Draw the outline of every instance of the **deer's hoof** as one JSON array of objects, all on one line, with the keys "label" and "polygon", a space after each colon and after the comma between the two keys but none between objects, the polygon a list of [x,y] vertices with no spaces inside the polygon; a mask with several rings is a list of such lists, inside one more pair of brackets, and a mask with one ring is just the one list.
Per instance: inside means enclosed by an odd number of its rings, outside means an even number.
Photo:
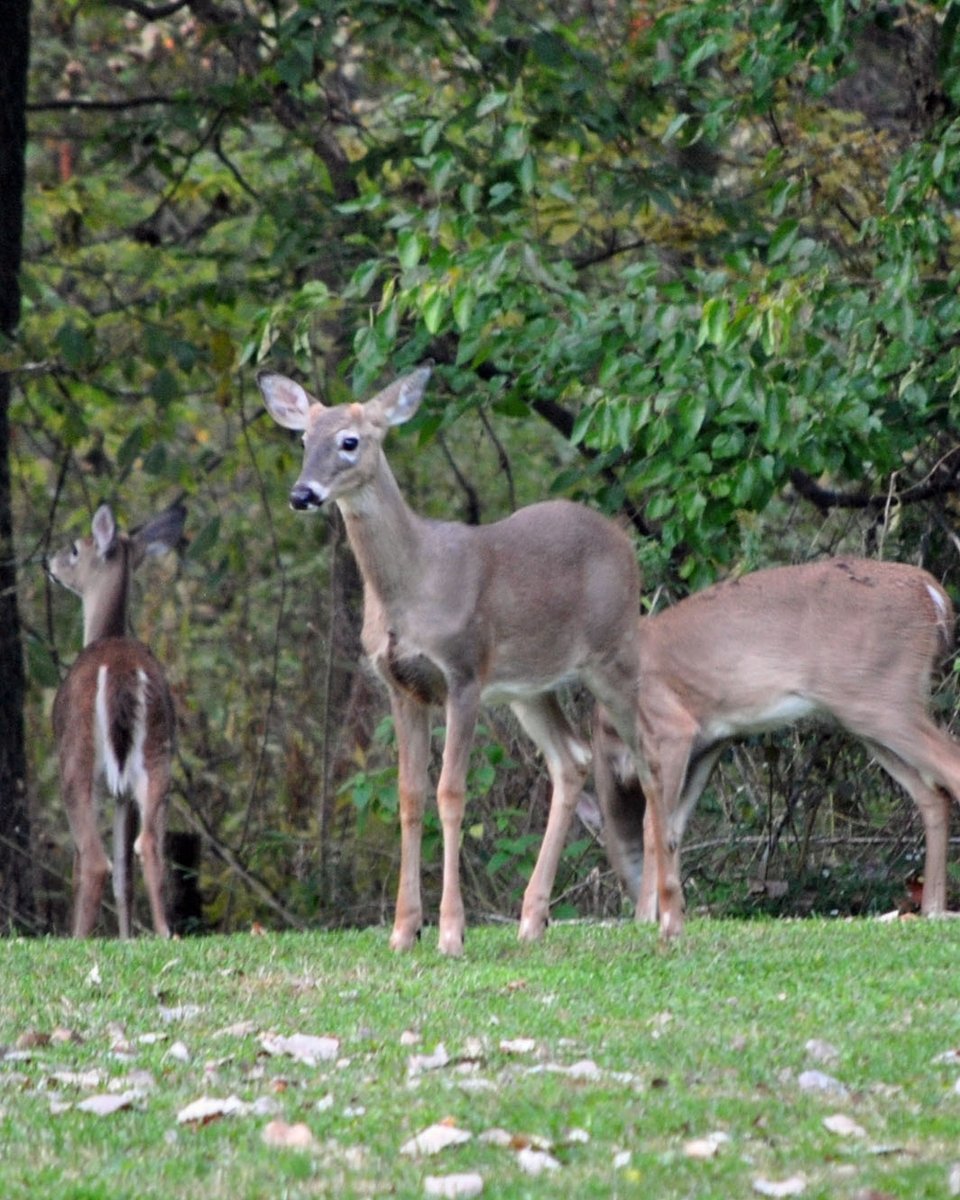
[{"label": "deer's hoof", "polygon": [[420,932],[419,928],[412,930],[404,928],[394,928],[389,943],[391,949],[396,952],[407,952],[413,949],[420,937]]},{"label": "deer's hoof", "polygon": [[450,931],[441,931],[438,944],[439,952],[449,957],[462,957],[464,948],[464,939],[462,930],[452,930]]},{"label": "deer's hoof", "polygon": [[540,940],[543,936],[547,927],[548,921],[547,917],[542,915],[535,916],[522,916],[518,931],[518,940],[526,942],[534,942]]}]

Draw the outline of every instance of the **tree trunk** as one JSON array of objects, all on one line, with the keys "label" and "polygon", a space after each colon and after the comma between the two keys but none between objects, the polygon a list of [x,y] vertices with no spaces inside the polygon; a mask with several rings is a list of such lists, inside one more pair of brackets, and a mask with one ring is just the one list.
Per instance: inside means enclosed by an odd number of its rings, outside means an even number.
[{"label": "tree trunk", "polygon": [[[23,712],[25,682],[17,601],[10,465],[9,374],[0,371],[0,929],[27,929],[33,926],[34,905]],[[3,33],[0,37],[0,346],[14,335],[19,321],[26,130],[25,114],[30,22],[30,0],[8,0],[4,7]]]}]

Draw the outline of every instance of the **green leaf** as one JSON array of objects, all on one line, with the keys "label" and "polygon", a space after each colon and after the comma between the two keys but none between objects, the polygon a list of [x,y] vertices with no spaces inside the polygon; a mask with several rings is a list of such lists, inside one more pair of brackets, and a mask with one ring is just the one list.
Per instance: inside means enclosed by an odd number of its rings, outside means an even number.
[{"label": "green leaf", "polygon": [[423,248],[421,238],[417,230],[403,229],[398,235],[397,253],[400,264],[406,271],[415,267],[420,260]]},{"label": "green leaf", "polygon": [[797,238],[799,230],[799,224],[797,220],[792,218],[783,222],[778,226],[770,240],[767,257],[769,264],[779,261],[787,255]]},{"label": "green leaf", "polygon": [[462,332],[466,331],[470,324],[475,302],[475,297],[471,284],[464,284],[459,287],[453,297],[453,316],[458,329]]},{"label": "green leaf", "polygon": [[145,439],[144,427],[137,423],[124,440],[117,453],[117,464],[123,472],[128,472],[139,455]]},{"label": "green leaf", "polygon": [[430,334],[436,334],[441,327],[446,303],[446,299],[442,292],[435,291],[426,301],[422,309],[423,320]]},{"label": "green leaf", "polygon": [[193,560],[202,560],[207,557],[219,539],[221,523],[219,516],[215,516],[205,524],[191,541],[187,553],[188,557]]},{"label": "green leaf", "polygon": [[478,104],[476,110],[476,114],[478,118],[482,118],[505,105],[509,99],[509,94],[505,92],[499,92],[495,91],[487,94]]},{"label": "green leaf", "polygon": [[723,347],[725,343],[729,321],[729,306],[727,300],[722,297],[712,297],[704,303],[696,345],[698,349],[708,341],[719,348]]},{"label": "green leaf", "polygon": [[164,408],[177,398],[179,391],[177,380],[172,371],[165,367],[156,372],[150,385],[150,394],[160,408]]},{"label": "green leaf", "polygon": [[79,369],[87,366],[93,361],[93,335],[88,331],[79,329],[72,321],[68,321],[57,331],[55,340],[66,363],[70,368]]}]

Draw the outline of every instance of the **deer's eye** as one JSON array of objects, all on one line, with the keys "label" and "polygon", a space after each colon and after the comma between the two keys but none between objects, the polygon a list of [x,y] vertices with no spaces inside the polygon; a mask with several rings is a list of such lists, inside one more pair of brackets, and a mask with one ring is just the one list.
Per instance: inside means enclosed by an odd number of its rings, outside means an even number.
[{"label": "deer's eye", "polygon": [[80,550],[80,546],[78,541],[73,541],[71,549],[71,557],[74,561],[79,558]]},{"label": "deer's eye", "polygon": [[340,448],[345,451],[350,452],[356,451],[359,445],[359,440],[357,436],[353,435],[344,435],[340,441]]}]

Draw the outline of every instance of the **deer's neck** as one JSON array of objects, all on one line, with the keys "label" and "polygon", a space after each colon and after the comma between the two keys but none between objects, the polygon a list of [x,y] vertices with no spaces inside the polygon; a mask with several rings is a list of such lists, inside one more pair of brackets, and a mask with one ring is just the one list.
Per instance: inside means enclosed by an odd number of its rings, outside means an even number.
[{"label": "deer's neck", "polygon": [[84,625],[84,645],[108,636],[122,637],[127,635],[128,591],[126,569],[121,569],[108,575],[93,593],[85,595],[83,601]]},{"label": "deer's neck", "polygon": [[423,555],[422,538],[423,521],[407,505],[385,459],[381,459],[379,471],[371,482],[337,501],[344,519],[348,538],[366,587],[370,587],[387,606],[403,595],[418,575],[418,561]]}]

